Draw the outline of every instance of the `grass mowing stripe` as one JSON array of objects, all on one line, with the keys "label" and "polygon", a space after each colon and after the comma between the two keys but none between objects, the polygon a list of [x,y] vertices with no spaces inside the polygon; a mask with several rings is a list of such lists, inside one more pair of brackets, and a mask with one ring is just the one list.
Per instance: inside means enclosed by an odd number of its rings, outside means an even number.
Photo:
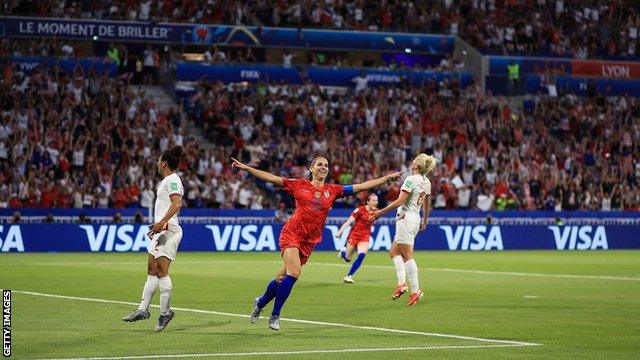
[{"label": "grass mowing stripe", "polygon": [[154,355],[132,356],[104,357],[61,358],[53,359],[39,359],[42,360],[115,360],[138,359],[176,358],[203,357],[219,357],[242,356],[262,356],[285,355],[320,354],[345,353],[379,352],[398,351],[436,350],[447,349],[471,349],[515,347],[526,346],[533,346],[537,344],[522,345],[505,344],[499,345],[467,345],[435,346],[411,347],[377,348],[332,349],[320,350],[281,351],[265,352],[250,352],[228,353],[207,353],[185,354],[168,354]]},{"label": "grass mowing stripe", "polygon": [[[602,275],[583,275],[561,274],[530,273],[524,272],[515,272],[495,271],[483,270],[463,269],[441,268],[432,268],[429,267],[425,268],[420,268],[418,270],[466,273],[485,274],[497,275],[516,276],[541,277],[560,278],[581,279],[604,280],[635,281],[640,281],[640,277],[626,277]],[[312,262],[313,265],[340,267],[346,267],[346,264],[336,264],[332,263]],[[393,269],[395,267],[391,265],[366,265],[366,267],[375,268]]]},{"label": "grass mowing stripe", "polygon": [[[487,342],[499,344],[507,344],[517,346],[533,346],[542,344],[527,342],[492,339],[458,335],[423,332],[368,326],[361,326],[348,324],[325,322],[308,320],[281,318],[282,321],[319,325],[348,328],[366,330],[395,333],[427,336],[436,337]],[[122,301],[90,298],[69,296],[18,290],[11,290],[16,293],[62,299],[109,303],[138,306],[138,303]],[[207,310],[184,308],[176,307],[172,307],[173,310],[200,313],[247,318],[250,316],[243,314],[231,313]],[[150,305],[153,307],[160,307],[157,305]]]},{"label": "grass mowing stripe", "polygon": [[[540,277],[591,280],[637,281],[640,282],[640,277],[608,276],[610,275],[586,275],[543,273],[513,272],[467,269],[460,269],[446,268],[420,267],[419,270],[426,271],[433,271],[465,273],[512,276],[535,277]],[[4,265],[17,266],[21,265],[38,266],[71,266],[100,265],[139,265],[144,266],[144,262],[137,261],[107,262],[101,262],[47,262],[25,263],[7,263]],[[260,261],[238,260],[204,260],[200,261],[181,261],[180,264],[188,265],[191,264],[195,265],[200,264],[229,264],[252,263],[265,263],[282,264],[282,261]],[[311,262],[310,265],[337,267],[348,267],[344,264],[338,263]],[[365,265],[369,268],[392,269],[395,268],[390,265]]]}]

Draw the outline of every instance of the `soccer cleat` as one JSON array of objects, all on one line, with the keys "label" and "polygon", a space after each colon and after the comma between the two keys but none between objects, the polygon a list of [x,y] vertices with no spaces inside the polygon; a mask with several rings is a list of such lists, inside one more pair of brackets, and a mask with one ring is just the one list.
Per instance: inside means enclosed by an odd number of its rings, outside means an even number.
[{"label": "soccer cleat", "polygon": [[175,314],[172,310],[169,310],[169,313],[165,315],[160,315],[159,317],[158,324],[153,331],[157,332],[161,331],[166,328],[168,324],[173,318]]},{"label": "soccer cleat", "polygon": [[346,249],[344,246],[338,253],[338,258],[345,261],[345,262],[349,263],[351,260],[346,258]]},{"label": "soccer cleat", "polygon": [[280,316],[278,315],[273,315],[269,318],[269,322],[268,326],[273,330],[278,331],[280,327],[280,323],[279,325],[280,320]]},{"label": "soccer cleat", "polygon": [[408,291],[408,287],[405,282],[404,284],[398,285],[395,289],[391,296],[390,295],[390,300],[396,300],[400,297],[406,292]]},{"label": "soccer cleat", "polygon": [[409,300],[407,303],[407,306],[412,306],[416,304],[424,295],[423,291],[422,289],[418,289],[418,290],[410,295]]},{"label": "soccer cleat", "polygon": [[122,318],[123,321],[130,322],[134,322],[140,320],[145,320],[149,318],[150,314],[148,310],[142,310],[136,309],[130,314]]},{"label": "soccer cleat", "polygon": [[350,284],[354,284],[355,282],[352,278],[351,276],[347,275],[343,280],[344,283]]},{"label": "soccer cleat", "polygon": [[262,308],[259,307],[258,304],[260,298],[258,297],[254,299],[253,304],[254,302],[254,307],[250,315],[250,322],[254,324],[256,323],[259,318]]}]

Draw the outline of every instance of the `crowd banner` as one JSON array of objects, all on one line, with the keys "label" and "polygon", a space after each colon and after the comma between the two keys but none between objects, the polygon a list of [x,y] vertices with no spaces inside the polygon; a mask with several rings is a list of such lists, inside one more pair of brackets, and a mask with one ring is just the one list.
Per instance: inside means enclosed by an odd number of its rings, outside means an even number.
[{"label": "crowd banner", "polygon": [[77,66],[81,67],[85,73],[92,69],[96,71],[98,75],[102,75],[105,71],[108,72],[109,76],[114,77],[118,75],[118,70],[116,64],[103,58],[60,58],[52,57],[30,56],[11,56],[11,62],[16,65],[17,69],[28,75],[39,65],[43,65],[46,67],[53,67],[57,66],[68,73],[72,73]]},{"label": "crowd banner", "polygon": [[210,64],[187,62],[177,62],[176,79],[180,81],[196,81],[204,77],[212,81],[221,81],[225,83],[242,82],[278,82],[282,80],[292,84],[301,84],[309,81],[313,83],[328,86],[336,86],[349,87],[354,86],[354,79],[359,76],[365,77],[368,81],[368,87],[398,85],[405,81],[417,86],[426,84],[431,80],[440,82],[447,78],[450,82],[456,76],[463,88],[471,84],[471,75],[467,72],[441,72],[425,70],[381,70],[365,68],[345,68],[310,66],[298,67],[285,67],[280,65],[262,64]]},{"label": "crowd banner", "polygon": [[282,28],[209,24],[163,23],[124,21],[113,21],[28,17],[0,16],[0,37],[44,37],[55,36],[59,38],[81,40],[154,42],[161,43],[243,45],[273,47],[342,49],[347,50],[441,53],[453,53],[455,38],[449,35],[440,35],[376,32],[346,31],[294,28]]},{"label": "crowd banner", "polygon": [[[599,94],[605,96],[621,96],[628,95],[634,97],[640,97],[640,79],[609,79],[592,77],[562,76],[545,76],[534,74],[525,74],[520,78],[521,83],[520,88],[524,87],[524,93],[531,95],[543,94],[555,96],[565,94],[573,94],[581,97],[592,96]],[[489,75],[485,77],[486,90],[491,92],[495,95],[511,95],[510,89],[509,80],[506,75]],[[555,92],[549,90],[552,84]]]},{"label": "crowd banner", "polygon": [[[432,220],[426,230],[418,234],[415,244],[416,250],[489,251],[541,249],[554,250],[585,250],[640,249],[640,221],[635,213],[599,213],[587,212],[533,213],[529,216],[522,212],[486,213],[476,212],[434,211]],[[0,223],[0,252],[131,252],[146,251],[149,245],[148,224],[114,223],[106,222],[97,223]],[[180,247],[181,251],[239,252],[252,251],[279,251],[278,238],[283,224],[275,221],[273,211],[215,211],[198,209],[187,211],[180,216],[187,221],[182,222],[183,237]],[[340,238],[334,238],[337,231],[349,215],[350,210],[332,210],[325,225],[321,244],[317,245],[317,250],[334,251],[345,245],[349,232],[345,231]],[[369,246],[372,251],[385,251],[389,249],[395,234],[394,218],[386,217],[374,223]],[[35,216],[43,213],[39,208],[31,214],[25,210],[23,216]],[[94,213],[88,212],[90,216],[106,215],[110,209]],[[4,217],[11,210],[5,209],[0,214]],[[73,214],[73,210],[64,210],[65,215]]]},{"label": "crowd banner", "polygon": [[[558,93],[570,93],[579,96],[587,96],[598,93],[607,96],[621,96],[628,95],[634,97],[640,97],[640,80],[607,79],[599,78],[591,78],[564,76],[554,76],[550,80],[555,86]],[[543,76],[535,75],[527,75],[525,78],[527,94],[548,94],[548,80],[545,80]]]},{"label": "crowd banner", "polygon": [[592,77],[608,79],[640,79],[640,62],[611,61],[601,60],[577,60],[561,58],[546,58],[530,57],[508,56],[489,56],[489,75],[508,75],[507,66],[512,63],[518,64],[520,69],[520,74],[558,75],[582,77]]}]

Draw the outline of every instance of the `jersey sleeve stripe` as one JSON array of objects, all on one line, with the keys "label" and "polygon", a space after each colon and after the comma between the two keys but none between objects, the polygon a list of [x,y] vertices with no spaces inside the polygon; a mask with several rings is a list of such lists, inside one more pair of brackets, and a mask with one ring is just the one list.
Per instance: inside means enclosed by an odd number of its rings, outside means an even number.
[{"label": "jersey sleeve stripe", "polygon": [[407,193],[407,194],[411,194],[411,192],[405,189],[401,189],[401,191]]}]

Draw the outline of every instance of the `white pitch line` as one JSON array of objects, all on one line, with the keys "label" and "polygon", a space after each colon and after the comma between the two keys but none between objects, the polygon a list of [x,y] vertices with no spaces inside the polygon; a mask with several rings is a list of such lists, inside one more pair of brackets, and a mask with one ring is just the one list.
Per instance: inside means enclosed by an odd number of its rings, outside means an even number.
[{"label": "white pitch line", "polygon": [[40,359],[41,360],[115,360],[138,359],[176,358],[203,357],[219,357],[242,356],[263,356],[286,355],[319,354],[346,353],[378,352],[401,351],[433,350],[448,349],[472,349],[493,348],[530,346],[532,345],[511,345],[505,344],[503,345],[462,345],[440,346],[405,347],[383,348],[365,348],[343,349],[310,350],[290,351],[256,352],[220,353],[205,353],[183,354],[169,354],[153,355],[131,356],[103,357],[62,358]]},{"label": "white pitch line", "polygon": [[[434,268],[428,267],[426,268],[419,268],[419,270],[433,271],[452,272],[465,273],[484,274],[499,275],[514,276],[537,277],[565,278],[578,279],[612,280],[627,281],[640,281],[640,277],[626,277],[602,275],[583,275],[561,274],[556,274],[517,272],[493,271],[483,270],[463,269],[441,268]],[[309,265],[331,266],[338,267],[345,267],[345,264],[340,264],[316,262],[310,261]],[[364,265],[367,267],[376,268],[392,269],[395,267],[388,265]]]},{"label": "white pitch line", "polygon": [[[521,346],[533,346],[542,344],[528,342],[505,340],[492,339],[468,336],[425,332],[366,326],[362,326],[347,324],[285,318],[281,318],[282,321],[338,327],[366,330],[394,333],[417,335],[436,337],[487,342],[499,344],[505,344]],[[137,306],[139,303],[121,301],[69,296],[17,290],[12,290],[12,292],[45,297],[84,301],[130,305]],[[172,307],[173,310],[198,313],[210,314],[226,316],[248,318],[249,316],[245,314],[241,314],[188,308]],[[150,305],[153,307],[160,307],[157,305]]]},{"label": "white pitch line", "polygon": [[[91,265],[95,266],[106,265],[140,265],[146,268],[146,258],[138,261],[106,261],[84,262],[48,262],[22,263],[3,263],[3,265],[12,266],[21,266],[19,265],[28,266],[84,266]],[[179,264],[210,264],[214,263],[221,264],[254,263],[259,263],[262,261],[252,261],[230,260],[195,260],[191,261],[187,260],[188,261],[180,261]]]}]

